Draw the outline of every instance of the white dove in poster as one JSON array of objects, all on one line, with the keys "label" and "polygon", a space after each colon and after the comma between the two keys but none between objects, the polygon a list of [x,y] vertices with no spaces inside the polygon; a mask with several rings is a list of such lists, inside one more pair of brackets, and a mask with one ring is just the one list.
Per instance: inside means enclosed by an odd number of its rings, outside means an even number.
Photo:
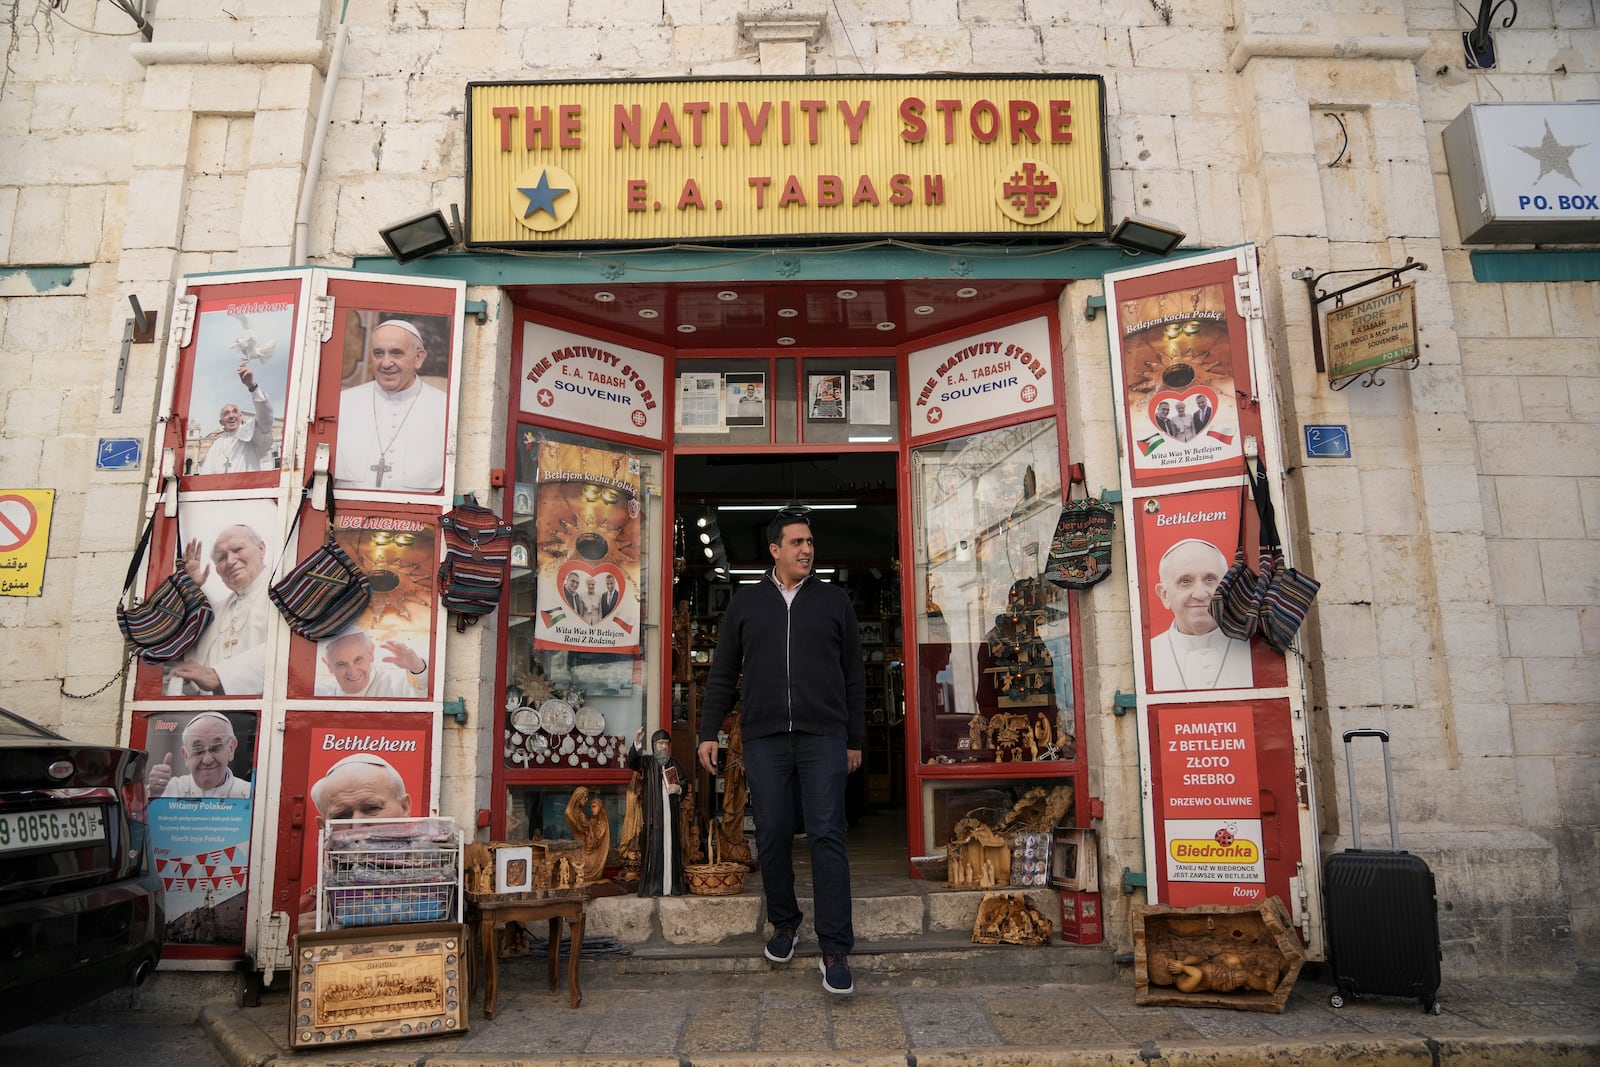
[{"label": "white dove in poster", "polygon": [[259,343],[253,334],[248,334],[235,340],[230,347],[240,352],[241,356],[247,360],[254,360],[263,364],[271,358],[276,348],[276,340],[269,341],[264,344]]}]

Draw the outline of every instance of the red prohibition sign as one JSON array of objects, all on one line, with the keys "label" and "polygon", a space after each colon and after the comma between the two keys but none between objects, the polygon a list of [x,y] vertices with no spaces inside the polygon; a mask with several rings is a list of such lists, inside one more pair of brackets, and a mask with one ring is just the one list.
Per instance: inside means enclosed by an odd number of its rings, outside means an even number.
[{"label": "red prohibition sign", "polygon": [[21,548],[32,536],[37,526],[37,513],[32,503],[24,496],[9,494],[0,497],[0,551],[11,551]]}]

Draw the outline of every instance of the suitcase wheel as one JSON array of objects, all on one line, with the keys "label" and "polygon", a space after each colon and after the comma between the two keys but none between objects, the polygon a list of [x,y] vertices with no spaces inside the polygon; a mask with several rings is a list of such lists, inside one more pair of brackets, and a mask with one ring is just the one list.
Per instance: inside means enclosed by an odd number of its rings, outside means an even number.
[{"label": "suitcase wheel", "polygon": [[1437,1016],[1442,1014],[1442,1006],[1440,1002],[1435,999],[1425,997],[1422,1001],[1422,1009],[1424,1014],[1429,1014]]},{"label": "suitcase wheel", "polygon": [[1345,997],[1341,992],[1336,992],[1330,995],[1330,1005],[1332,1008],[1339,1009],[1345,1005]]}]

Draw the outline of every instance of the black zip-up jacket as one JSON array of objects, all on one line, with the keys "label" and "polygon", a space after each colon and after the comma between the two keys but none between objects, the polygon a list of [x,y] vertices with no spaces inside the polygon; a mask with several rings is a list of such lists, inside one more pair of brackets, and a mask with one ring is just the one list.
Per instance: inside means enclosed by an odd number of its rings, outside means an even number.
[{"label": "black zip-up jacket", "polygon": [[716,740],[721,725],[742,689],[743,703],[740,718],[744,739],[797,731],[827,736],[845,736],[848,749],[860,750],[864,744],[865,671],[858,622],[847,594],[839,587],[809,575],[788,605],[770,570],[760,582],[738,589],[724,615],[701,703],[700,740]]}]

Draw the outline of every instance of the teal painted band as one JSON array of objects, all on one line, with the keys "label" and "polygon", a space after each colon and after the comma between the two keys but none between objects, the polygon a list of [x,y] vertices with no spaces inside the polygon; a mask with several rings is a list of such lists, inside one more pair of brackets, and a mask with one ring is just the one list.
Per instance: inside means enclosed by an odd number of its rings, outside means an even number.
[{"label": "teal painted band", "polygon": [[86,272],[90,265],[86,264],[66,265],[10,266],[0,267],[0,282],[18,277],[26,278],[34,292],[44,294],[56,289],[68,288],[72,286],[82,272]]},{"label": "teal painted band", "polygon": [[1470,256],[1474,279],[1479,282],[1551,282],[1600,280],[1600,251],[1522,250],[1471,251]]},{"label": "teal painted band", "polygon": [[[801,282],[848,278],[861,280],[958,279],[983,280],[1057,278],[1064,280],[1099,278],[1108,272],[1158,260],[1155,256],[1129,254],[1116,247],[987,246],[913,247],[898,244],[772,250],[743,248],[645,251],[629,250],[541,251],[534,255],[488,252],[448,252],[400,265],[387,255],[356,256],[352,268],[377,274],[461,280],[474,287],[555,284],[619,284],[633,282]],[[1171,262],[1208,250],[1186,249],[1165,258]]]}]

